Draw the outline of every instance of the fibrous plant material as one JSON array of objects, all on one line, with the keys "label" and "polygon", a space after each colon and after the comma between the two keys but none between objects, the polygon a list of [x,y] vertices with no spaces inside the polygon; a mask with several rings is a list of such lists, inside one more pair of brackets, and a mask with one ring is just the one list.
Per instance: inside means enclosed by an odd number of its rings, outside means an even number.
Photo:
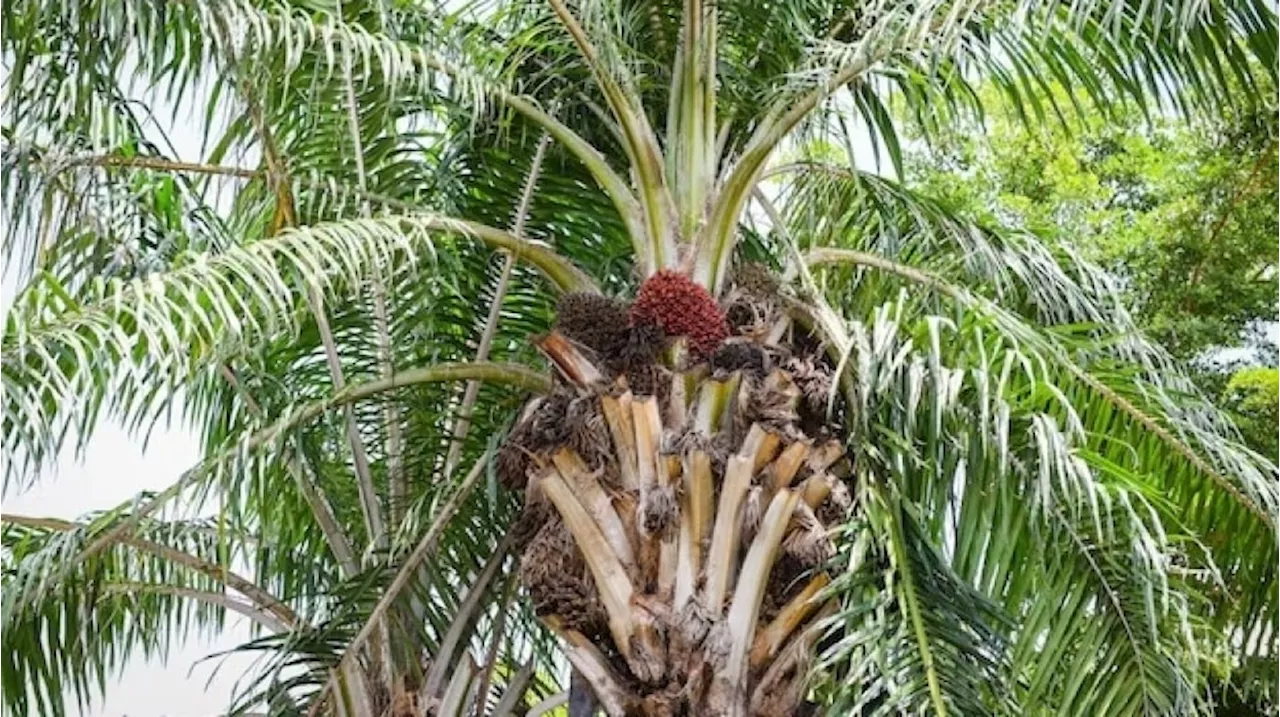
[{"label": "fibrous plant material", "polygon": [[803,434],[798,425],[800,418],[797,409],[801,398],[799,389],[786,370],[776,369],[764,378],[752,381],[741,401],[742,407],[742,419],[748,422],[759,423],[776,431],[797,437]]},{"label": "fibrous plant material", "polygon": [[[840,443],[804,433],[797,412],[805,397],[794,376],[770,357],[790,355],[785,347],[764,347],[752,338],[725,343],[718,329],[698,338],[684,324],[632,322],[631,347],[654,345],[634,329],[651,326],[650,338],[674,334],[711,352],[712,362],[672,371],[651,348],[606,354],[597,336],[539,343],[566,381],[559,390],[527,411],[512,433],[523,453],[523,473],[528,479],[521,533],[537,532],[522,562],[521,577],[539,616],[566,641],[579,672],[587,677],[609,714],[653,717],[796,714],[804,701],[804,671],[827,578],[822,570],[833,551],[825,518],[845,514],[849,491],[834,474],[842,454]],[[681,284],[664,275],[653,297]],[[643,308],[631,316],[652,317],[662,312]]]},{"label": "fibrous plant material", "polygon": [[654,325],[660,327],[667,336],[688,338],[690,351],[696,359],[709,359],[729,334],[729,325],[722,310],[707,290],[682,274],[670,271],[661,271],[648,278],[642,285],[630,311],[631,324],[636,325]]},{"label": "fibrous plant material", "polygon": [[589,469],[601,471],[611,477],[615,471],[612,462],[612,452],[599,402],[594,396],[579,396],[569,401],[563,416],[565,439],[563,443],[574,450]]},{"label": "fibrous plant material", "polygon": [[631,367],[625,373],[628,388],[637,396],[654,396],[664,401],[668,396],[671,388],[671,372],[659,365],[650,364]]},{"label": "fibrous plant material", "polygon": [[744,293],[762,299],[774,299],[779,292],[781,285],[774,271],[767,266],[756,262],[745,262],[736,269],[734,276],[734,285]]},{"label": "fibrous plant material", "polygon": [[792,320],[779,294],[780,285],[767,268],[757,264],[749,264],[740,267],[723,303],[732,332],[736,335],[762,345],[777,360],[789,355],[790,347],[784,339],[793,333]]},{"label": "fibrous plant material", "polygon": [[569,530],[561,520],[553,520],[543,525],[525,550],[521,562],[521,580],[529,594],[535,611],[540,615],[560,615],[568,626],[596,641],[608,634],[608,619],[585,561]]},{"label": "fibrous plant material", "polygon": [[756,333],[757,327],[764,326],[764,313],[756,309],[752,302],[741,300],[731,302],[725,310],[726,318],[732,332],[739,335],[750,335]]},{"label": "fibrous plant material", "polygon": [[514,431],[501,446],[498,451],[495,459],[497,476],[502,484],[509,489],[516,490],[522,489],[527,483],[527,472],[532,459]]},{"label": "fibrous plant material", "polygon": [[569,426],[563,419],[574,395],[561,386],[547,396],[537,399],[527,407],[522,417],[514,426],[500,447],[496,457],[496,469],[499,480],[506,487],[513,490],[522,490],[528,482],[528,471],[535,466],[535,455],[567,441]]},{"label": "fibrous plant material", "polygon": [[759,338],[766,335],[779,318],[780,307],[777,295],[780,285],[768,267],[754,263],[744,263],[735,272],[733,285],[728,293],[725,305],[726,317],[732,332],[739,335]]},{"label": "fibrous plant material", "polygon": [[794,356],[784,362],[783,366],[801,393],[803,404],[807,410],[817,413],[825,413],[834,383],[831,370],[824,364],[815,358]]},{"label": "fibrous plant material", "polygon": [[770,360],[763,348],[756,344],[747,341],[735,340],[724,344],[713,356],[711,360],[712,367],[716,372],[726,374],[738,371],[746,372],[756,377],[763,377],[769,372]]}]

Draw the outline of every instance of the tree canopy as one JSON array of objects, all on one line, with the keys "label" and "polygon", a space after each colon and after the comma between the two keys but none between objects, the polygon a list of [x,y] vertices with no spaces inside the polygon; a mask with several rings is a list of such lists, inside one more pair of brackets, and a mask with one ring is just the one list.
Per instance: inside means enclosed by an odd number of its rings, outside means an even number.
[{"label": "tree canopy", "polygon": [[[1280,231],[1275,206],[1278,200],[1275,107],[1252,111],[1229,111],[1221,118],[1189,123],[1180,117],[1145,117],[1136,110],[1086,116],[1083,123],[1068,126],[1051,122],[1031,128],[1001,114],[992,115],[984,127],[949,134],[929,150],[916,153],[908,167],[908,180],[958,213],[982,220],[1023,227],[1051,242],[1077,249],[1118,276],[1135,319],[1146,333],[1184,361],[1200,358],[1209,350],[1251,345],[1269,356],[1275,346],[1258,345],[1259,324],[1277,320],[1276,261]],[[1263,90],[1265,97],[1274,98],[1275,88]]]}]

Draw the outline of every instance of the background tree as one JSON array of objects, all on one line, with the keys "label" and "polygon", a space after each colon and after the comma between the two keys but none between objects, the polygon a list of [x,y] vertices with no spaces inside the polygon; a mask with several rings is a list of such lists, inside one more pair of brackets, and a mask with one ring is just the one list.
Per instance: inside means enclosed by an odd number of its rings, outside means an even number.
[{"label": "background tree", "polygon": [[[1076,127],[1049,122],[1030,129],[1013,117],[995,114],[983,125],[950,134],[928,150],[912,153],[907,180],[963,216],[1026,228],[1053,243],[1077,249],[1118,276],[1136,319],[1148,334],[1184,361],[1200,358],[1210,349],[1241,347],[1251,343],[1268,357],[1275,349],[1247,332],[1277,318],[1275,282],[1278,225],[1274,206],[1278,198],[1274,109],[1262,108],[1255,112],[1228,111],[1224,117],[1190,124],[1179,117],[1147,118],[1137,111],[1089,115]],[[1275,89],[1262,90],[1270,99]]]},{"label": "background tree", "polygon": [[[345,714],[463,714],[475,703],[502,712],[549,693],[557,643],[531,614],[514,579],[518,496],[497,487],[490,456],[527,395],[552,388],[527,337],[550,328],[556,291],[627,293],[664,268],[684,273],[723,301],[742,285],[737,259],[765,262],[795,325],[790,345],[820,345],[847,417],[817,427],[844,440],[853,504],[835,532],[825,639],[807,695],[835,712],[1192,713],[1204,706],[1209,669],[1276,654],[1275,465],[1240,446],[1227,418],[1203,400],[1164,352],[1138,335],[1103,272],[1016,229],[974,223],[916,192],[842,162],[770,163],[781,144],[816,136],[849,146],[848,122],[860,122],[900,166],[894,99],[930,135],[979,112],[1008,107],[1032,125],[1048,121],[1048,78],[1062,79],[1082,104],[1218,113],[1228,104],[1226,87],[1274,84],[1276,14],[1266,3],[1107,3],[988,5],[981,3],[508,3],[451,11],[407,4],[31,2],[7,3],[6,245],[27,282],[5,324],[3,408],[8,485],[18,485],[108,415],[142,432],[175,410],[205,439],[206,458],[161,493],[77,522],[5,516],[5,697],[10,709],[61,713],[66,689],[85,700],[129,654],[163,651],[169,639],[245,612],[262,626],[263,669],[247,677],[238,707]],[[133,83],[177,106],[199,97],[207,117],[229,113],[202,164],[177,163],[146,130],[148,105],[132,100]],[[756,620],[735,622],[730,643],[751,644]],[[983,99],[973,82],[995,80],[999,96]]]}]

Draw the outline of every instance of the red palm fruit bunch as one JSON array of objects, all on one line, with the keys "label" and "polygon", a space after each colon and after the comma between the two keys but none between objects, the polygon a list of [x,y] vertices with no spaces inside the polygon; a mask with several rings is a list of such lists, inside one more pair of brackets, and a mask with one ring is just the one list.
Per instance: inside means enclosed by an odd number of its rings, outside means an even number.
[{"label": "red palm fruit bunch", "polygon": [[661,328],[666,336],[686,336],[692,356],[701,360],[709,359],[729,335],[729,326],[724,313],[708,291],[682,274],[671,271],[660,271],[650,277],[642,284],[629,312],[631,325],[653,325]]}]

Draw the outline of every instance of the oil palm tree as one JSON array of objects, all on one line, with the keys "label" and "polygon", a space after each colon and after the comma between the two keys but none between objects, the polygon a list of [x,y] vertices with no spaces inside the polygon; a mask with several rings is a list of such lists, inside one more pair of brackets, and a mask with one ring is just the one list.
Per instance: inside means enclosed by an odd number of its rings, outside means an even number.
[{"label": "oil palm tree", "polygon": [[[202,438],[205,456],[165,490],[79,520],[4,516],[4,705],[16,713],[64,714],[68,697],[87,702],[125,661],[244,614],[257,626],[258,668],[242,679],[233,711],[357,715],[541,714],[561,702],[568,669],[609,714],[1059,714],[1191,714],[1207,708],[1209,680],[1274,691],[1248,666],[1276,659],[1277,468],[1247,448],[1162,351],[1135,332],[1109,277],[1079,258],[1005,226],[968,222],[862,163],[861,137],[887,168],[898,166],[902,125],[927,138],[958,118],[1007,111],[1028,124],[1068,123],[1082,106],[1211,117],[1247,86],[1251,102],[1275,94],[1276,13],[1264,2],[505,2],[461,6],[378,2],[19,0],[4,5],[6,251],[24,282],[4,325],[5,489],[27,486],[54,457],[85,442],[101,419],[121,421],[141,436],[175,415]],[[200,162],[179,161],[156,128],[159,106],[198,108],[207,142]],[[973,90],[988,81],[1001,90],[995,105]]]}]

